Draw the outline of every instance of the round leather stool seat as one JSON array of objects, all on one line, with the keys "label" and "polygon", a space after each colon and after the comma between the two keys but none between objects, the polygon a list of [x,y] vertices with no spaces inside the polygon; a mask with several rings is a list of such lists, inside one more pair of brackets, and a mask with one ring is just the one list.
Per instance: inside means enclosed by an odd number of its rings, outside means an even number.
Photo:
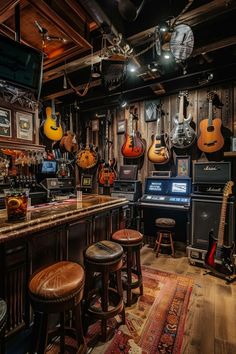
[{"label": "round leather stool seat", "polygon": [[[121,271],[123,263],[123,250],[122,246],[111,241],[104,240],[93,244],[87,247],[84,252],[84,263],[86,276],[85,283],[84,299],[85,303],[86,318],[89,322],[93,320],[101,320],[101,340],[106,341],[111,334],[108,329],[108,320],[115,317],[116,315],[121,314],[123,325],[125,322],[125,314],[123,300],[123,292],[121,276]],[[120,321],[116,324],[120,325]]]},{"label": "round leather stool seat", "polygon": [[137,230],[129,229],[123,229],[116,231],[112,236],[112,240],[121,244],[125,244],[123,245],[130,244],[135,244],[141,242],[143,239],[143,235],[139,232]]},{"label": "round leather stool seat", "polygon": [[5,342],[4,337],[6,324],[7,318],[7,306],[5,301],[1,299],[0,300],[0,353],[3,354],[5,353]]},{"label": "round leather stool seat", "polygon": [[123,252],[123,248],[120,245],[110,241],[104,240],[103,240],[89,246],[85,251],[85,256],[87,260],[90,260],[96,262],[101,262],[103,263],[107,261],[110,262],[114,261],[122,256]]},{"label": "round leather stool seat", "polygon": [[175,227],[175,223],[176,224],[174,219],[168,218],[157,218],[155,221],[155,225],[158,227],[162,228],[166,228]]},{"label": "round leather stool seat", "polygon": [[[60,353],[66,353],[65,334],[76,338],[78,348],[77,353],[86,353],[87,347],[83,334],[81,310],[81,303],[83,296],[85,277],[84,268],[75,262],[61,261],[46,267],[33,274],[29,282],[29,298],[34,311],[34,324],[33,329],[31,349],[30,353],[45,354],[49,340],[56,336],[60,336]],[[48,333],[49,319],[49,314],[60,314],[60,326],[56,326],[54,330]],[[66,312],[68,311],[73,312],[74,324],[74,328],[65,326]]]},{"label": "round leather stool seat", "polygon": [[29,291],[35,296],[44,299],[52,300],[60,298],[65,298],[79,291],[83,285],[85,276],[83,268],[79,264],[71,262],[63,261],[54,264],[43,269],[34,275],[31,280],[29,284]]},{"label": "round leather stool seat", "polygon": [[116,242],[122,246],[124,250],[125,256],[125,263],[122,268],[122,271],[125,275],[123,282],[124,289],[126,289],[127,297],[126,305],[130,307],[133,302],[134,297],[131,289],[139,288],[140,295],[143,295],[143,287],[141,266],[140,255],[140,250],[142,246],[143,240],[143,235],[136,230],[130,229],[121,229],[117,231],[112,235],[112,241]]}]

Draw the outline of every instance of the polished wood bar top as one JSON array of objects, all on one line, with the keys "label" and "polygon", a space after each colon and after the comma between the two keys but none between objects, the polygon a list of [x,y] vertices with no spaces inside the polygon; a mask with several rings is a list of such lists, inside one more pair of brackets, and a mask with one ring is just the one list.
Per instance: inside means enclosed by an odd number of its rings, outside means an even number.
[{"label": "polished wood bar top", "polygon": [[116,198],[107,196],[92,194],[94,195],[83,195],[81,203],[75,199],[70,199],[58,202],[50,203],[31,207],[27,213],[27,217],[25,221],[13,222],[7,221],[7,213],[6,209],[0,211],[0,243],[6,242],[14,239],[57,226],[76,221],[97,213],[122,206],[127,205],[129,201],[124,198]]}]

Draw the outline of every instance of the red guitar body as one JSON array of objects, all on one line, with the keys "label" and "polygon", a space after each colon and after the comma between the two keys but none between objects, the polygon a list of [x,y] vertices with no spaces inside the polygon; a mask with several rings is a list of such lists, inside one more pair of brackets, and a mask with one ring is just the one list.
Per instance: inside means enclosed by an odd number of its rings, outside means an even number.
[{"label": "red guitar body", "polygon": [[117,177],[115,170],[108,164],[104,163],[101,167],[98,174],[98,181],[100,185],[105,187],[109,187],[113,186],[114,181]]},{"label": "red guitar body", "polygon": [[126,134],[125,141],[121,149],[121,152],[124,157],[129,158],[137,158],[141,157],[144,153],[145,149],[142,139],[140,137],[139,133],[136,132],[132,135],[130,135]]}]

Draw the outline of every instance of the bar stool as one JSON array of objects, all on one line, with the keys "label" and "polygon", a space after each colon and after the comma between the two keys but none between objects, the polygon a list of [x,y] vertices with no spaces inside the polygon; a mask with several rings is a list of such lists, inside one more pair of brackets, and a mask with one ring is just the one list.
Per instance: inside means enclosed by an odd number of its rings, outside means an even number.
[{"label": "bar stool", "polygon": [[[122,286],[121,273],[123,254],[123,250],[121,246],[111,241],[103,240],[87,247],[84,252],[84,263],[86,275],[85,280],[85,289],[84,293],[85,307],[85,311],[89,317],[95,318],[97,320],[101,320],[101,340],[104,341],[108,340],[107,320],[113,318],[118,314],[121,314],[123,324],[125,324],[125,314],[123,300],[123,290]],[[102,278],[96,278],[100,280],[100,285],[93,285],[94,279],[98,275]],[[115,288],[110,287],[112,282],[111,279],[115,275]]]},{"label": "bar stool", "polygon": [[154,249],[155,252],[156,250],[156,256],[157,258],[161,247],[170,247],[172,252],[172,258],[175,255],[173,239],[174,233],[173,229],[174,230],[176,223],[174,219],[168,218],[158,218],[155,220],[155,224],[157,228],[157,238],[156,243]]},{"label": "bar stool", "polygon": [[72,333],[76,335],[78,345],[79,349],[77,353],[86,353],[86,346],[83,334],[80,304],[83,296],[84,282],[84,269],[79,264],[66,261],[61,261],[44,268],[32,275],[29,284],[29,296],[34,312],[35,317],[33,329],[33,333],[31,353],[44,354],[46,350],[48,339],[48,318],[50,314],[56,313],[60,313],[60,327],[54,333],[54,337],[57,331],[60,336],[60,353],[65,353],[65,335],[66,331],[65,326],[65,311],[73,310],[75,319],[75,329],[70,328],[68,331],[72,336]]},{"label": "bar stool", "polygon": [[7,306],[5,301],[1,299],[0,300],[0,354],[4,354],[5,352],[5,339],[4,341],[5,330],[7,318]]},{"label": "bar stool", "polygon": [[[135,230],[131,229],[122,229],[115,232],[112,236],[112,241],[119,243],[123,247],[126,258],[126,264],[122,270],[126,272],[127,278],[123,283],[125,288],[127,292],[127,300],[126,305],[131,307],[132,301],[132,289],[139,288],[140,290],[140,295],[143,295],[143,287],[141,266],[140,257],[140,250],[142,246],[143,242],[143,235],[139,232]],[[132,275],[136,276],[135,281],[132,276]]]}]

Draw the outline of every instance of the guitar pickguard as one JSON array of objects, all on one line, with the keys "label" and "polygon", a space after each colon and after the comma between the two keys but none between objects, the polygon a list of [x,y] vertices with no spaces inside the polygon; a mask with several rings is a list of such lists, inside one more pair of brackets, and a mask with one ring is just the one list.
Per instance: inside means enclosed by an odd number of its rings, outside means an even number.
[{"label": "guitar pickguard", "polygon": [[195,131],[191,128],[189,119],[184,119],[184,122],[179,123],[178,121],[176,122],[175,120],[175,124],[176,124],[174,128],[170,134],[170,139],[173,146],[177,148],[185,148],[189,147],[194,143],[196,139],[196,135]]}]

